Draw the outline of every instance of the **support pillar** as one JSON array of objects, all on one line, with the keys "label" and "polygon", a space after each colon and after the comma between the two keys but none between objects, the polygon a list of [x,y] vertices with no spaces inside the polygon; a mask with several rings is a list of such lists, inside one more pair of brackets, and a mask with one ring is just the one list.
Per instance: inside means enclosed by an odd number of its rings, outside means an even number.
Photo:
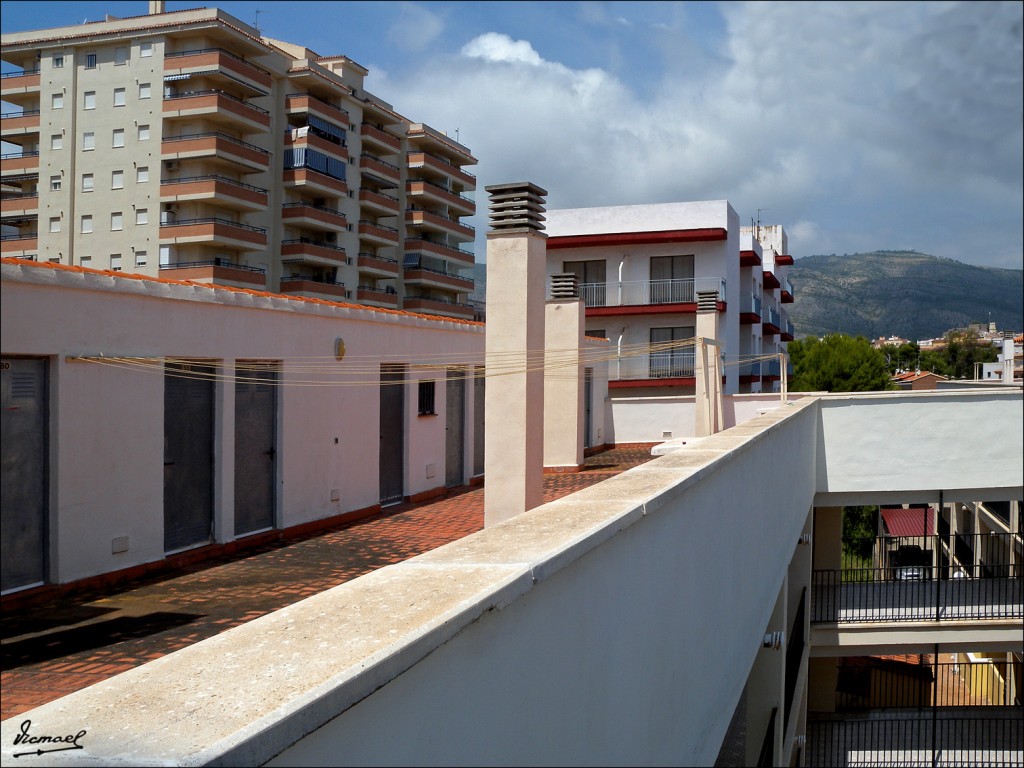
[{"label": "support pillar", "polygon": [[546,471],[563,472],[576,472],[584,467],[584,379],[581,354],[585,332],[585,306],[579,295],[578,285],[574,274],[552,276],[552,298],[545,307],[544,466]]},{"label": "support pillar", "polygon": [[722,430],[724,425],[723,412],[721,374],[718,313],[717,309],[718,291],[697,291],[697,299],[695,369],[695,436],[708,436]]}]

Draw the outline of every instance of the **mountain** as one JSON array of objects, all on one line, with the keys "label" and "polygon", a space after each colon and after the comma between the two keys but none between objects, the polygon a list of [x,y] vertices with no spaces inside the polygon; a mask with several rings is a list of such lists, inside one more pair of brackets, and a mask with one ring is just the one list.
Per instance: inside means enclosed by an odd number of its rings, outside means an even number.
[{"label": "mountain", "polygon": [[1020,331],[1024,328],[1024,270],[979,267],[912,251],[877,251],[842,255],[814,255],[795,260],[788,273],[794,288],[794,301],[789,307],[789,314],[798,337],[838,332],[872,339],[894,335],[913,340],[941,337],[946,331],[976,323],[995,322],[998,329]]}]

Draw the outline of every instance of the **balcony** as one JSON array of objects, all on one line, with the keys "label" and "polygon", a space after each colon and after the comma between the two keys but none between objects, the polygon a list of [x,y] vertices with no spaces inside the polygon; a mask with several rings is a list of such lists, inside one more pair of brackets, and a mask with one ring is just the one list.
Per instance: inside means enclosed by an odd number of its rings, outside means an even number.
[{"label": "balcony", "polygon": [[39,171],[39,151],[20,151],[0,154],[0,176],[7,177],[30,175],[37,175]]},{"label": "balcony", "polygon": [[286,188],[299,190],[312,195],[336,198],[347,197],[348,184],[343,180],[308,167],[297,167],[290,169],[285,169],[283,173],[283,184]]},{"label": "balcony", "polygon": [[378,215],[393,215],[397,216],[400,206],[399,198],[380,192],[371,190],[367,188],[361,188],[359,195],[360,206]]},{"label": "balcony", "polygon": [[782,323],[779,311],[771,307],[765,307],[762,312],[762,335],[777,335],[781,333]]},{"label": "balcony", "polygon": [[364,274],[376,277],[387,278],[393,278],[398,276],[401,270],[397,260],[365,252],[361,252],[357,256],[356,264],[360,274]]},{"label": "balcony", "polygon": [[345,249],[335,244],[313,240],[308,238],[300,238],[296,239],[286,239],[281,242],[281,256],[287,262],[295,262],[335,267],[349,263]]},{"label": "balcony", "polygon": [[218,75],[226,78],[234,83],[244,85],[256,94],[267,95],[272,87],[272,78],[269,72],[249,62],[226,50],[218,48],[206,48],[179,52],[168,52],[164,54],[164,71],[165,79],[182,79],[191,74],[207,76]]},{"label": "balcony", "polygon": [[0,135],[5,139],[11,139],[15,137],[21,137],[38,134],[40,129],[40,110],[28,110],[0,113]]},{"label": "balcony", "polygon": [[25,258],[35,257],[38,252],[38,235],[34,232],[29,233],[20,233],[0,236],[0,254],[6,257]]},{"label": "balcony", "polygon": [[39,202],[38,193],[5,193],[0,201],[0,214],[4,217],[20,217],[24,216],[37,215],[39,206]]},{"label": "balcony", "polygon": [[287,95],[285,105],[287,114],[291,115],[310,114],[334,124],[337,130],[344,132],[350,124],[350,117],[348,112],[342,108],[329,103],[310,94],[293,93]]},{"label": "balcony", "polygon": [[443,235],[452,235],[464,241],[472,241],[475,236],[475,229],[471,226],[454,219],[428,211],[420,210],[407,210],[405,216],[407,226],[416,227]]},{"label": "balcony", "polygon": [[692,348],[681,349],[618,357],[608,363],[609,387],[662,386],[691,386],[695,384],[695,355]]},{"label": "balcony", "polygon": [[385,154],[397,154],[401,148],[401,139],[386,131],[379,127],[367,122],[363,122],[360,126],[360,135],[363,141],[363,146],[371,146]]},{"label": "balcony", "polygon": [[267,246],[266,229],[214,217],[207,217],[177,221],[160,222],[160,244],[210,243],[220,247],[244,251],[264,250]]},{"label": "balcony", "polygon": [[756,251],[750,250],[740,250],[740,267],[748,267],[761,266],[762,262],[761,256]]},{"label": "balcony", "polygon": [[40,91],[40,69],[31,69],[18,72],[3,73],[0,77],[0,98],[10,103],[20,105],[38,98]]},{"label": "balcony", "polygon": [[788,254],[777,254],[775,258],[776,265],[781,266],[790,266],[794,264],[794,260],[792,256]]},{"label": "balcony", "polygon": [[750,384],[760,382],[761,378],[761,362],[759,361],[740,363],[738,369],[738,374],[740,383]]},{"label": "balcony", "polygon": [[[456,215],[473,215],[476,211],[475,201],[432,182],[425,180],[409,180],[406,186],[407,197],[412,201],[420,205],[433,204],[441,204],[449,206]],[[421,203],[420,199],[426,202]]]},{"label": "balcony", "polygon": [[793,341],[795,337],[795,329],[793,323],[787,319],[783,320],[784,326],[780,330],[780,341]]},{"label": "balcony", "polygon": [[266,208],[268,200],[268,193],[266,189],[246,184],[227,177],[216,175],[199,176],[170,179],[162,179],[160,187],[160,199],[163,204],[193,200],[209,200],[221,207],[244,211],[260,211]]},{"label": "balcony", "polygon": [[220,132],[207,132],[163,137],[161,147],[161,158],[165,161],[199,159],[222,164],[234,170],[245,172],[257,172],[269,170],[270,155],[267,150]]},{"label": "balcony", "polygon": [[407,285],[414,285],[428,287],[434,287],[466,293],[471,292],[474,287],[474,279],[455,274],[450,274],[439,270],[426,267],[405,265],[404,270],[404,280]]},{"label": "balcony", "polygon": [[226,93],[216,90],[203,90],[165,95],[163,103],[163,117],[168,120],[202,117],[243,132],[264,132],[270,128],[270,114],[266,110]]},{"label": "balcony", "polygon": [[763,285],[765,290],[777,289],[781,287],[781,284],[777,277],[771,271],[765,270],[763,273]]},{"label": "balcony", "polygon": [[589,316],[690,312],[697,312],[697,292],[718,291],[717,311],[725,311],[725,279],[717,277],[689,279],[634,281],[610,283],[584,283],[579,286]]},{"label": "balcony", "polygon": [[347,232],[347,220],[344,214],[337,210],[305,202],[292,202],[283,204],[281,218],[283,224],[305,227],[322,231],[335,232]]},{"label": "balcony", "polygon": [[366,220],[360,220],[358,227],[359,238],[377,245],[388,246],[395,246],[398,244],[399,234],[397,229]]},{"label": "balcony", "polygon": [[298,149],[305,148],[317,151],[341,161],[347,161],[349,154],[348,148],[341,142],[332,141],[304,128],[290,130],[285,133],[284,144],[285,149]]},{"label": "balcony", "polygon": [[781,283],[781,303],[793,303],[794,299],[793,288],[791,283],[788,278],[782,278]]},{"label": "balcony", "polygon": [[476,177],[460,168],[444,158],[434,154],[420,151],[407,152],[407,167],[411,170],[416,170],[421,173],[450,179],[469,189],[475,189]]},{"label": "balcony", "polygon": [[260,290],[266,288],[266,277],[264,269],[233,263],[227,260],[219,259],[159,265],[161,276],[174,280],[188,280],[202,283],[213,284]]},{"label": "balcony", "polygon": [[762,305],[760,296],[753,293],[743,293],[740,298],[740,324],[756,324],[761,322],[761,309]]},{"label": "balcony", "polygon": [[331,281],[317,280],[310,277],[300,276],[288,276],[280,278],[280,292],[285,295],[325,299],[337,301],[348,299],[348,293],[343,283],[339,283]]},{"label": "balcony", "polygon": [[361,286],[358,287],[356,297],[358,302],[374,306],[378,306],[388,308],[397,308],[398,302],[398,298],[397,293],[394,288],[380,288],[372,286]]},{"label": "balcony", "polygon": [[364,176],[368,176],[382,184],[397,185],[400,179],[400,169],[396,166],[368,153],[363,153],[360,158],[360,171]]},{"label": "balcony", "polygon": [[466,319],[473,319],[475,310],[472,305],[459,303],[438,297],[407,296],[403,303],[403,310]]},{"label": "balcony", "polygon": [[470,265],[475,263],[474,254],[463,250],[455,246],[422,238],[406,238],[404,246],[405,255],[420,253],[440,257],[446,259],[455,259]]}]

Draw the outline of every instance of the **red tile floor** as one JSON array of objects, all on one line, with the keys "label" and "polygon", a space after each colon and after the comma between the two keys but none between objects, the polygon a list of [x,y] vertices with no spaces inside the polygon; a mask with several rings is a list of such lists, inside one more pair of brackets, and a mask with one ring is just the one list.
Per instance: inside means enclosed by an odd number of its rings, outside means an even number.
[{"label": "red tile floor", "polygon": [[[456,489],[443,497],[423,503],[408,503],[386,508],[380,515],[303,538],[271,544],[233,557],[196,564],[173,575],[140,580],[102,592],[64,597],[38,607],[6,611],[0,619],[0,720],[11,717],[386,565],[396,563],[482,529],[483,523],[483,487]],[[544,476],[544,501],[550,501],[589,486],[651,459],[649,446],[619,446],[588,458],[583,472]]]}]

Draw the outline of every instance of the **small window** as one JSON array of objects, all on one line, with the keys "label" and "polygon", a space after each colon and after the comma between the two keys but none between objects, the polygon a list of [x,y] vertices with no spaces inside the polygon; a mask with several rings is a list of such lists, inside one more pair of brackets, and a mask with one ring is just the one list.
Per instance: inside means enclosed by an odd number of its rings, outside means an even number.
[{"label": "small window", "polygon": [[93,232],[93,219],[91,215],[83,215],[81,218],[81,233],[85,234]]},{"label": "small window", "polygon": [[83,255],[80,260],[82,266],[90,266],[92,259],[92,257],[88,255]]},{"label": "small window", "polygon": [[151,99],[151,83],[139,83],[139,92],[138,97],[141,101],[141,99]]},{"label": "small window", "polygon": [[52,95],[52,109],[63,109],[63,104],[64,98],[62,93],[56,93]]},{"label": "small window", "polygon": [[58,150],[62,149],[63,145],[63,140],[62,135],[58,134],[51,136],[51,150]]},{"label": "small window", "polygon": [[114,170],[111,175],[111,189],[122,189],[124,186],[124,173],[120,170]]},{"label": "small window", "polygon": [[124,129],[114,129],[112,139],[112,146],[115,148],[119,148],[124,147]]},{"label": "small window", "polygon": [[84,173],[82,176],[82,192],[89,192],[93,191],[94,187],[94,177],[92,173]]},{"label": "small window", "polygon": [[111,231],[121,231],[123,227],[123,216],[121,212],[111,212],[110,227]]},{"label": "small window", "polygon": [[50,177],[50,191],[60,191],[62,187],[62,179],[60,175],[55,175]]},{"label": "small window", "polygon": [[141,208],[136,210],[136,225],[144,225],[148,223],[148,209]]},{"label": "small window", "polygon": [[141,141],[149,140],[150,136],[150,126],[147,124],[143,125],[138,125],[138,140]]},{"label": "small window", "polygon": [[97,53],[87,53],[86,58],[85,69],[95,69],[97,65]]},{"label": "small window", "polygon": [[427,381],[420,381],[418,385],[418,415],[435,415],[435,381],[429,380]]},{"label": "small window", "polygon": [[143,267],[147,265],[147,252],[144,250],[140,250],[135,252],[135,267]]},{"label": "small window", "polygon": [[49,231],[52,233],[59,233],[61,230],[61,223],[60,217],[51,217],[49,220]]},{"label": "small window", "polygon": [[142,166],[137,168],[137,183],[144,183],[148,182],[149,178],[149,170],[147,166]]},{"label": "small window", "polygon": [[120,88],[115,88],[113,95],[113,106],[117,107],[126,105],[126,89],[122,87]]},{"label": "small window", "polygon": [[159,245],[159,264],[162,266],[170,265],[172,256],[170,245]]},{"label": "small window", "polygon": [[83,140],[82,149],[86,151],[93,150],[95,149],[95,136],[94,132],[85,132],[83,135]]},{"label": "small window", "polygon": [[129,54],[129,49],[126,47],[117,47],[115,50],[115,66],[123,66],[128,62]]},{"label": "small window", "polygon": [[96,96],[95,91],[86,91],[83,95],[84,102],[82,107],[86,110],[93,110],[96,106]]},{"label": "small window", "polygon": [[140,57],[151,57],[153,54],[153,48],[152,43],[148,42],[144,42],[140,44],[139,53]]},{"label": "small window", "polygon": [[121,271],[122,265],[122,258],[121,254],[110,254],[110,267],[111,271]]},{"label": "small window", "polygon": [[52,66],[55,68],[63,68],[64,64],[64,54],[58,54],[53,56],[52,61]]}]

